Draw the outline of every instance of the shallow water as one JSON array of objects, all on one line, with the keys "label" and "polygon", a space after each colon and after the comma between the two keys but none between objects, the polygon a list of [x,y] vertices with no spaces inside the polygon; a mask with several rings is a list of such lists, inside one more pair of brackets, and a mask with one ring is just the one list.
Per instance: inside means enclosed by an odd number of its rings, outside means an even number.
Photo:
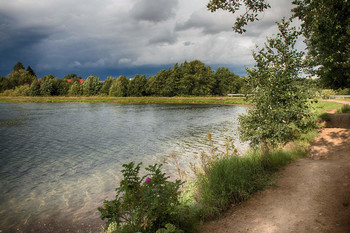
[{"label": "shallow water", "polygon": [[[69,219],[77,223],[99,218],[99,214],[96,208],[102,205],[104,199],[112,199],[115,195],[114,190],[119,182],[121,165],[130,161],[143,162],[144,166],[150,164],[168,162],[164,167],[167,173],[176,178],[176,173],[172,161],[168,158],[171,153],[177,155],[182,169],[186,169],[200,151],[208,149],[207,132],[211,133],[217,145],[223,145],[225,136],[237,137],[235,132],[238,114],[246,112],[246,107],[238,106],[194,105],[127,105],[104,103],[0,103],[0,230],[5,230],[17,226],[47,219]],[[244,150],[244,145],[238,145],[239,149]]]}]

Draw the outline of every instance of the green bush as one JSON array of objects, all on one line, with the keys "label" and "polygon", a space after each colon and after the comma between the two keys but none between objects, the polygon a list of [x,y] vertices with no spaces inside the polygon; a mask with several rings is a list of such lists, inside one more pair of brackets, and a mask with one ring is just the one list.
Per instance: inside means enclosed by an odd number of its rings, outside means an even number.
[{"label": "green bush", "polygon": [[171,224],[175,226],[179,225],[178,219],[183,213],[179,199],[180,193],[179,188],[184,183],[179,180],[172,182],[168,181],[168,177],[160,170],[162,165],[156,165],[150,166],[145,170],[149,173],[145,176],[139,177],[141,163],[136,165],[133,162],[123,165],[124,169],[122,171],[124,178],[120,183],[120,187],[116,189],[116,199],[111,201],[105,201],[103,206],[98,208],[101,213],[101,219],[107,219],[106,228],[112,223],[114,223],[113,232],[133,233],[136,232],[155,232],[159,229],[164,228],[167,224]]}]

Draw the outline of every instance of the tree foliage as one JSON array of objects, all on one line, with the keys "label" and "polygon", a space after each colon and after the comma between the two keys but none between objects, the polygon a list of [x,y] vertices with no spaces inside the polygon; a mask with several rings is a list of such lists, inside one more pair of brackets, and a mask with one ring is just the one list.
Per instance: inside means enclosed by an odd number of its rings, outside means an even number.
[{"label": "tree foliage", "polygon": [[121,97],[126,97],[128,94],[129,85],[130,81],[124,76],[120,76],[115,80],[113,80],[113,82],[111,86],[109,94],[110,96]]},{"label": "tree foliage", "polygon": [[22,63],[20,62],[18,62],[14,65],[13,70],[14,71],[24,70],[25,69]]},{"label": "tree foliage", "polygon": [[294,17],[299,18],[302,22],[302,31],[306,39],[305,41],[307,45],[309,60],[313,62],[309,66],[314,69],[316,65],[315,73],[320,77],[325,87],[329,87],[334,89],[350,87],[350,1],[344,0],[339,1],[329,0],[294,0],[293,3],[297,6],[293,9]]},{"label": "tree foliage", "polygon": [[265,148],[276,147],[294,139],[304,130],[310,125],[311,117],[307,100],[306,90],[302,87],[296,84],[302,65],[303,52],[298,52],[294,47],[299,33],[294,28],[290,28],[290,22],[283,19],[281,23],[278,23],[279,33],[273,38],[269,38],[262,49],[253,54],[256,63],[252,69],[247,68],[248,76],[248,83],[253,95],[249,98],[255,107],[249,110],[247,115],[242,115],[239,119],[240,123],[239,130],[241,134],[241,140],[248,141],[254,147],[261,145]]},{"label": "tree foliage", "polygon": [[89,76],[83,83],[83,94],[88,96],[93,95],[98,95],[102,86],[98,77],[94,76]]},{"label": "tree foliage", "polygon": [[258,18],[259,13],[264,11],[266,9],[270,8],[270,6],[267,2],[266,0],[212,0],[208,3],[207,8],[212,12],[216,11],[219,9],[225,10],[230,12],[234,14],[235,13],[239,10],[243,8],[245,8],[245,13],[236,18],[236,20],[235,24],[233,28],[236,32],[241,34],[247,30],[243,28],[250,22],[252,22],[256,20],[260,20]]}]

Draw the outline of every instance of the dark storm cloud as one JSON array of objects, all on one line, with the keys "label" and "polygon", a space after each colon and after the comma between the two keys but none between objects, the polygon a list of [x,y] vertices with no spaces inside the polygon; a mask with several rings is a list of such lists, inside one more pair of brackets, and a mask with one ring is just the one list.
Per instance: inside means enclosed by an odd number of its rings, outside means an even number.
[{"label": "dark storm cloud", "polygon": [[33,66],[33,63],[37,62],[39,58],[38,57],[36,46],[42,41],[49,37],[50,31],[47,27],[31,26],[23,27],[18,25],[17,21],[11,17],[5,15],[0,13],[0,52],[2,59],[1,58],[0,69],[2,74],[6,74],[10,72],[13,66],[15,61],[20,61],[29,65]]},{"label": "dark storm cloud", "polygon": [[139,21],[139,20],[143,21],[158,22],[165,21],[174,16],[175,14],[175,10],[178,4],[178,0],[137,0],[137,1],[131,10],[130,13],[133,18]]}]

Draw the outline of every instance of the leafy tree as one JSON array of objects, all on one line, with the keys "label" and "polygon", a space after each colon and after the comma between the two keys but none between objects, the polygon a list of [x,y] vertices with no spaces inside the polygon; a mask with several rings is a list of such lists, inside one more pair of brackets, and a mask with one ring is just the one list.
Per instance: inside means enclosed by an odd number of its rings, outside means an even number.
[{"label": "leafy tree", "polygon": [[168,78],[171,71],[163,69],[154,76],[150,78],[147,82],[147,84],[146,91],[148,95],[167,96],[168,96],[169,93],[167,93],[166,88],[166,82]]},{"label": "leafy tree", "polygon": [[100,90],[102,86],[102,85],[99,80],[100,79],[95,76],[89,76],[83,83],[83,94],[86,95],[98,95]]},{"label": "leafy tree", "polygon": [[40,95],[45,96],[51,96],[54,90],[53,83],[53,78],[49,77],[51,76],[46,76],[41,79],[40,86]]},{"label": "leafy tree", "polygon": [[14,87],[26,84],[31,85],[29,84],[33,83],[31,82],[37,78],[29,74],[29,72],[23,69],[20,69],[16,71],[12,71],[9,75],[8,81],[9,81],[10,88],[14,88]]},{"label": "leafy tree", "polygon": [[10,89],[10,85],[9,80],[5,77],[0,77],[0,92],[2,92],[6,90]]},{"label": "leafy tree", "polygon": [[310,64],[312,69],[317,65],[316,74],[320,77],[322,82],[325,87],[329,87],[334,89],[350,87],[350,1],[340,0],[342,1],[324,0],[294,0],[293,2],[296,6],[293,10],[294,16],[299,18],[302,22],[302,30],[305,37],[309,56],[308,60],[314,61]]},{"label": "leafy tree", "polygon": [[70,84],[65,80],[58,78],[54,78],[53,80],[52,78],[53,90],[51,94],[55,96],[60,96],[67,95],[70,87]]},{"label": "leafy tree", "polygon": [[[299,18],[302,22],[302,29],[307,47],[309,59],[308,57],[310,71],[317,74],[321,79],[325,87],[330,87],[336,89],[350,87],[350,2],[346,0],[332,1],[334,0],[293,0],[295,7],[292,11],[294,17]],[[211,0],[207,6],[212,12],[219,9],[226,10],[233,13],[244,7],[246,8],[246,13],[238,17],[235,22],[234,30],[240,34],[246,31],[243,27],[248,23],[258,19],[258,13],[270,7],[265,0]]]},{"label": "leafy tree", "polygon": [[295,28],[290,28],[290,22],[283,19],[281,23],[278,23],[279,33],[273,38],[269,38],[265,44],[264,48],[253,54],[256,63],[252,69],[247,69],[248,75],[248,82],[253,95],[249,98],[255,107],[249,110],[248,114],[240,116],[239,120],[240,122],[239,130],[241,134],[241,139],[245,141],[250,141],[251,146],[256,147],[260,144],[266,153],[269,148],[284,144],[296,138],[304,130],[310,125],[311,117],[307,100],[307,96],[303,88],[295,84],[302,66],[304,52],[299,52],[294,48],[297,38],[300,33],[296,32]]},{"label": "leafy tree", "polygon": [[259,12],[263,12],[266,9],[270,7],[266,0],[212,0],[208,3],[207,8],[213,12],[214,12],[220,9],[226,10],[234,14],[236,12],[240,9],[244,7],[245,7],[245,13],[236,18],[236,20],[235,24],[233,28],[236,32],[241,34],[246,31],[244,28],[249,22],[252,22],[256,20],[259,20],[258,15]]},{"label": "leafy tree", "polygon": [[28,65],[27,70],[29,73],[31,75],[35,77],[37,77],[33,69],[29,66]]},{"label": "leafy tree", "polygon": [[40,84],[36,78],[31,84],[30,87],[30,95],[33,96],[39,96],[41,95],[40,88]]},{"label": "leafy tree", "polygon": [[239,92],[243,84],[241,79],[240,79],[238,75],[233,74],[228,68],[221,67],[223,68],[218,68],[215,74],[215,79],[217,82],[217,87],[214,94],[220,95],[235,94]]},{"label": "leafy tree", "polygon": [[129,96],[145,96],[146,94],[146,88],[147,80],[145,76],[143,75],[135,75],[135,77],[130,81],[128,93]]},{"label": "leafy tree", "polygon": [[130,83],[129,79],[124,76],[120,76],[115,80],[114,80],[110,89],[109,95],[111,96],[120,97],[125,97],[128,95],[129,83]]},{"label": "leafy tree", "polygon": [[22,63],[20,62],[18,62],[14,65],[13,70],[14,71],[25,70],[25,69]]},{"label": "leafy tree", "polygon": [[68,93],[71,96],[79,96],[83,94],[83,85],[82,85],[78,82],[74,82],[70,87]]},{"label": "leafy tree", "polygon": [[113,77],[108,77],[103,83],[102,87],[101,88],[100,93],[104,95],[109,95],[109,92],[114,80],[116,79]]},{"label": "leafy tree", "polygon": [[181,70],[177,63],[176,63],[170,73],[169,76],[166,81],[165,86],[165,90],[164,90],[167,96],[172,96],[179,95],[179,87],[180,81],[183,75]]}]

